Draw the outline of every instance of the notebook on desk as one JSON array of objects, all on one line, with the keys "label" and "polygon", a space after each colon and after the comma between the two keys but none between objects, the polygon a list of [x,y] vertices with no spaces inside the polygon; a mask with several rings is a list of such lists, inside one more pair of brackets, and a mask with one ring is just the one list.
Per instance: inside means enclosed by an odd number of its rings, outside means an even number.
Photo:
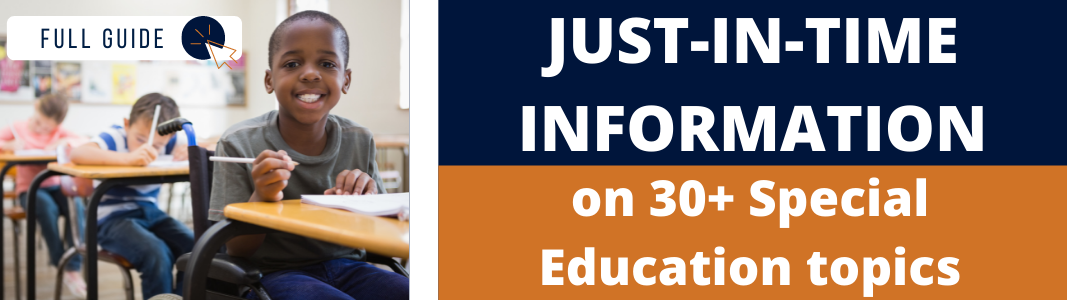
[{"label": "notebook on desk", "polygon": [[346,210],[358,213],[376,216],[388,216],[397,215],[404,207],[408,205],[409,197],[408,193],[365,195],[360,196],[352,195],[301,195],[301,203],[331,208]]},{"label": "notebook on desk", "polygon": [[158,168],[162,168],[183,167],[189,167],[189,161],[155,161],[151,163],[146,167]]},{"label": "notebook on desk", "polygon": [[188,160],[178,161],[174,161],[173,156],[167,155],[158,157],[156,161],[151,162],[147,167],[161,168],[182,167],[189,167],[189,164]]}]

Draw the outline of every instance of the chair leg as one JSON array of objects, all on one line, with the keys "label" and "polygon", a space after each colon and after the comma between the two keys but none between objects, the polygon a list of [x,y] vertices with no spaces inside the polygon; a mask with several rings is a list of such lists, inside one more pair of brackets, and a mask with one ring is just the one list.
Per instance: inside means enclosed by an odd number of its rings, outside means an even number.
[{"label": "chair leg", "polygon": [[126,295],[126,300],[135,300],[134,293],[133,282],[131,274],[130,269],[120,266],[118,267],[122,270],[122,274],[124,279],[124,287]]},{"label": "chair leg", "polygon": [[21,234],[21,229],[20,222],[16,220],[12,220],[14,233],[13,240],[15,259],[15,299],[21,299],[21,286],[22,288],[21,279],[21,260],[20,251],[19,238]]},{"label": "chair leg", "polygon": [[[172,207],[174,196],[174,183],[169,183],[171,184],[166,184],[168,188],[167,189],[168,191],[167,204],[168,205],[164,206],[164,210],[165,214],[170,215],[171,205]],[[158,202],[158,198],[157,196],[157,200]]]},{"label": "chair leg", "polygon": [[54,298],[56,300],[60,300],[62,293],[63,278],[65,267],[67,264],[77,252],[77,247],[72,247],[66,251],[61,258],[57,267],[57,276],[56,278]]}]

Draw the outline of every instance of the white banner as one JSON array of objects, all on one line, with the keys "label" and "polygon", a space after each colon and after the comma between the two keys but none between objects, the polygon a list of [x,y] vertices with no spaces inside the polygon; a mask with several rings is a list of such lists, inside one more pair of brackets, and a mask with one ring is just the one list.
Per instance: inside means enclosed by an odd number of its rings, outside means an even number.
[{"label": "white banner", "polygon": [[242,50],[242,21],[234,16],[14,16],[7,19],[7,55],[16,60],[214,60],[219,64],[240,58]]}]

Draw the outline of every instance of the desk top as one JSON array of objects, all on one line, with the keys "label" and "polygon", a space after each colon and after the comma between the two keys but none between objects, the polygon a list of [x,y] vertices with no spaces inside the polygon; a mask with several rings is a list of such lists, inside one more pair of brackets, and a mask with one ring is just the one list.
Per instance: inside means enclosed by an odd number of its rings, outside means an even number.
[{"label": "desk top", "polygon": [[58,158],[54,155],[50,156],[44,156],[34,155],[30,156],[16,155],[9,153],[2,153],[0,156],[0,162],[16,162],[39,161],[54,161]]},{"label": "desk top", "polygon": [[76,177],[94,179],[126,178],[135,177],[170,176],[177,175],[189,175],[189,169],[187,166],[179,167],[145,167],[123,166],[101,166],[65,164],[49,163],[48,169],[54,171],[59,172]]},{"label": "desk top", "polygon": [[410,139],[408,135],[374,135],[375,146],[379,148],[398,148],[409,147]]},{"label": "desk top", "polygon": [[407,258],[409,254],[409,244],[403,240],[402,236],[408,233],[409,224],[395,219],[365,215],[342,210],[322,207],[303,203],[299,200],[286,200],[277,203],[265,202],[251,202],[231,204],[225,207],[224,214],[227,218],[294,234],[355,248],[364,248],[368,251],[385,256]]}]

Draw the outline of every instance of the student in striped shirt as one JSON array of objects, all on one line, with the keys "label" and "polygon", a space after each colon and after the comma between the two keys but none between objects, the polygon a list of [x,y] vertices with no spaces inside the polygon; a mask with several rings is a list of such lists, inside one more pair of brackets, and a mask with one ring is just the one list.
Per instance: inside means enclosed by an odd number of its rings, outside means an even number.
[{"label": "student in striped shirt", "polygon": [[[101,200],[97,216],[99,245],[106,250],[123,256],[141,273],[143,300],[164,293],[178,293],[181,289],[181,276],[179,272],[177,287],[171,287],[174,280],[172,273],[173,265],[179,255],[190,252],[194,243],[191,230],[159,209],[156,204],[160,184],[113,187]],[[156,105],[160,106],[160,122],[181,116],[176,103],[169,97],[154,92],[139,98],[133,106],[129,118],[124,120],[124,126],[113,126],[93,138],[91,142],[72,150],[70,160],[76,164],[98,165],[146,166],[162,155],[172,156],[177,161],[188,159],[187,149],[179,135],[160,136],[150,128]],[[156,134],[152,145],[147,144],[149,134]]]}]

